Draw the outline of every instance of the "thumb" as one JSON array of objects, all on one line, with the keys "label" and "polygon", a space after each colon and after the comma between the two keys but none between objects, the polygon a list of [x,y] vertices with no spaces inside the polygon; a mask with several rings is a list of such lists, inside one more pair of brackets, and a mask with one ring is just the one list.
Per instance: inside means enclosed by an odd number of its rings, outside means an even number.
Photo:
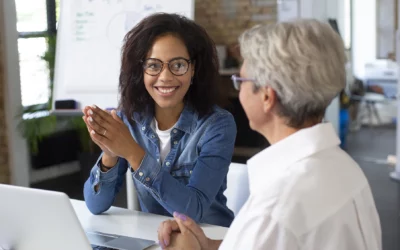
[{"label": "thumb", "polygon": [[[186,234],[187,233],[191,231],[184,225],[183,217],[184,215],[179,214],[176,212],[174,212],[174,216],[178,225],[179,229],[179,230],[182,234]],[[186,215],[185,217],[187,218]]]},{"label": "thumb", "polygon": [[121,123],[123,123],[119,116],[117,114],[116,110],[112,110],[111,113],[112,117],[117,121]]}]

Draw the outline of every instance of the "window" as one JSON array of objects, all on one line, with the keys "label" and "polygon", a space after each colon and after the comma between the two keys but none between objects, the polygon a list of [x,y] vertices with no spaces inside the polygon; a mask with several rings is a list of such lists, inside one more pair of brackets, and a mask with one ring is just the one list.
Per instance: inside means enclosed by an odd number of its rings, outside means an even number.
[{"label": "window", "polygon": [[21,94],[22,104],[25,107],[38,104],[46,104],[49,100],[50,94],[50,74],[48,62],[43,58],[49,47],[48,38],[56,35],[56,10],[59,5],[59,0],[15,0],[17,15],[17,29],[19,34],[18,45],[20,64]]}]

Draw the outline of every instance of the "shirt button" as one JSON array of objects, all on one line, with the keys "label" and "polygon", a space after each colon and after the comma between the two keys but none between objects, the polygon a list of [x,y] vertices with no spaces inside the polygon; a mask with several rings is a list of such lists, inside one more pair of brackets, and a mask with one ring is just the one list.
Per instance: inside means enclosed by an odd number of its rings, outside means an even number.
[{"label": "shirt button", "polygon": [[190,174],[192,174],[192,170],[190,170]]},{"label": "shirt button", "polygon": [[139,172],[139,176],[143,176],[143,172]]},{"label": "shirt button", "polygon": [[177,145],[178,143],[178,141],[174,141],[174,145]]},{"label": "shirt button", "polygon": [[146,128],[144,125],[142,128],[143,132]]},{"label": "shirt button", "polygon": [[151,138],[155,138],[155,135],[151,135]]},{"label": "shirt button", "polygon": [[148,182],[149,180],[150,182],[150,178],[148,177],[144,180]]},{"label": "shirt button", "polygon": [[173,133],[175,133],[176,135],[177,131],[176,128],[175,130],[174,128]]},{"label": "shirt button", "polygon": [[172,176],[175,176],[175,173],[172,173]]},{"label": "shirt button", "polygon": [[169,166],[170,164],[170,162],[166,162],[166,165]]}]

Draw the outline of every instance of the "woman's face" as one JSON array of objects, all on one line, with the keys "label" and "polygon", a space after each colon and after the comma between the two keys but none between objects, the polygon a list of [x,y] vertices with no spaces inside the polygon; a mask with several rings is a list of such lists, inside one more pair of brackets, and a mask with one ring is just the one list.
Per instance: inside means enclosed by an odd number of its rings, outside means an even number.
[{"label": "woman's face", "polygon": [[148,52],[144,65],[144,83],[147,90],[155,102],[156,108],[167,109],[182,109],[184,104],[183,100],[191,84],[191,79],[194,74],[194,64],[186,62],[191,59],[190,58],[186,47],[182,40],[172,35],[165,35],[156,39]]}]

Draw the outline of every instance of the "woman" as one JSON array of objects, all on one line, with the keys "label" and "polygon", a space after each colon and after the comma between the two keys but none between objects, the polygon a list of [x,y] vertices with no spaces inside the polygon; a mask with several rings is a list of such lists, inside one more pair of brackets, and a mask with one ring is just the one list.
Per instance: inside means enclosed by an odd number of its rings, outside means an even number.
[{"label": "woman", "polygon": [[[230,249],[319,250],[381,250],[381,232],[379,218],[368,182],[358,164],[340,149],[340,141],[332,125],[322,121],[327,107],[345,86],[345,55],[343,43],[340,37],[328,24],[313,20],[298,20],[294,22],[286,22],[270,25],[258,26],[245,32],[240,38],[241,53],[244,59],[239,77],[233,76],[234,86],[240,91],[239,99],[250,122],[250,127],[261,134],[270,142],[271,146],[257,154],[247,162],[249,174],[250,196],[236,217],[222,242],[208,239],[200,228],[188,217],[179,213],[174,214],[176,221],[167,221],[160,226],[159,233],[160,242],[169,249]],[[172,245],[170,241],[171,231],[180,231],[182,234],[173,234]]]},{"label": "woman", "polygon": [[124,180],[126,172],[130,170],[142,211],[163,215],[171,215],[175,210],[188,214],[196,221],[224,226],[229,226],[233,219],[233,213],[226,207],[226,198],[223,193],[226,188],[226,177],[233,152],[236,133],[236,126],[232,115],[215,105],[218,74],[218,62],[214,44],[203,28],[182,16],[162,13],[150,16],[144,19],[127,34],[123,48],[120,78],[120,111],[107,112],[95,106],[85,107],[83,119],[86,123],[92,139],[103,151],[84,186],[84,195],[87,206],[92,213],[99,214],[109,209]]}]

